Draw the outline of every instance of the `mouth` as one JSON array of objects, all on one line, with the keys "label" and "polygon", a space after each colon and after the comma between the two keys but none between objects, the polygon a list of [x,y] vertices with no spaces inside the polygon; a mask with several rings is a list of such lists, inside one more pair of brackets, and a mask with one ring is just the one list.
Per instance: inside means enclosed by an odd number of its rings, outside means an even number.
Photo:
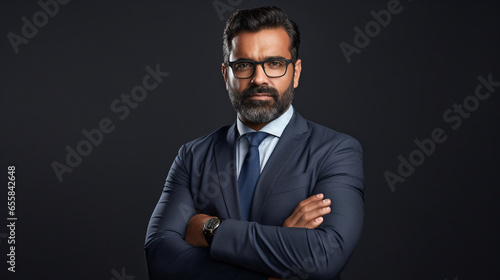
[{"label": "mouth", "polygon": [[256,94],[249,95],[248,98],[256,100],[265,100],[272,99],[272,96],[270,94],[266,93],[254,93]]}]

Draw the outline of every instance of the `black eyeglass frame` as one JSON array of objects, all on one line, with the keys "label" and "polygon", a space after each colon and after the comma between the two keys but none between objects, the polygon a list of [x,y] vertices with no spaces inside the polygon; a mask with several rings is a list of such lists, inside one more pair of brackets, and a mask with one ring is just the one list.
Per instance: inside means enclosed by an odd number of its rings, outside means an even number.
[{"label": "black eyeglass frame", "polygon": [[[255,62],[257,61],[247,60],[242,60],[232,61],[228,62],[228,64],[231,68],[234,76],[239,79],[248,79],[253,77],[254,76],[257,65],[262,65],[263,70],[266,76],[270,78],[279,78],[284,76],[287,72],[289,64],[292,63],[294,66],[294,63],[293,59],[283,59],[279,58],[279,59],[274,58],[270,58],[263,61]],[[283,74],[279,76],[270,76],[268,75],[264,66],[264,62],[265,63],[270,61],[283,61],[286,63],[285,70],[284,74]],[[252,74],[248,77],[244,78],[237,77],[234,72],[233,65],[237,63],[250,63],[254,65]]]}]

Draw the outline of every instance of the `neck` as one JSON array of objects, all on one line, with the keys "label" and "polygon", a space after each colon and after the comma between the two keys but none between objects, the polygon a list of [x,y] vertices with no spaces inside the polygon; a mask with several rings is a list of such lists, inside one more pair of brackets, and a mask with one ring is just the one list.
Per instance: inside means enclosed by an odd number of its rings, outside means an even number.
[{"label": "neck", "polygon": [[258,131],[268,124],[270,122],[262,123],[253,123],[246,121],[242,121],[243,123],[252,129],[256,131]]}]

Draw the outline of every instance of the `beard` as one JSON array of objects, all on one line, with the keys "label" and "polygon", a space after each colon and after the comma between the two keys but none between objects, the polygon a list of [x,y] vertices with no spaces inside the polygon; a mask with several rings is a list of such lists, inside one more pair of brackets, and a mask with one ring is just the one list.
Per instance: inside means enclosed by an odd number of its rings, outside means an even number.
[{"label": "beard", "polygon": [[[228,90],[230,100],[241,121],[252,123],[268,123],[276,119],[284,113],[289,107],[292,102],[294,96],[293,79],[288,88],[280,95],[276,88],[269,86],[253,86],[241,92],[241,93],[230,86]],[[270,100],[253,100],[248,98],[258,93],[267,93],[272,99]]]}]

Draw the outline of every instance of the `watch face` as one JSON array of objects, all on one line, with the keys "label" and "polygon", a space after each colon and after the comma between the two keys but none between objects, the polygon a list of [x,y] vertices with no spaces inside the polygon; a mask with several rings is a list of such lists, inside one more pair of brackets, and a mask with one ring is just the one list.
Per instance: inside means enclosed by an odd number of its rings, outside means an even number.
[{"label": "watch face", "polygon": [[206,230],[211,231],[215,229],[219,226],[220,222],[221,221],[217,218],[211,218],[205,223],[204,227]]}]

